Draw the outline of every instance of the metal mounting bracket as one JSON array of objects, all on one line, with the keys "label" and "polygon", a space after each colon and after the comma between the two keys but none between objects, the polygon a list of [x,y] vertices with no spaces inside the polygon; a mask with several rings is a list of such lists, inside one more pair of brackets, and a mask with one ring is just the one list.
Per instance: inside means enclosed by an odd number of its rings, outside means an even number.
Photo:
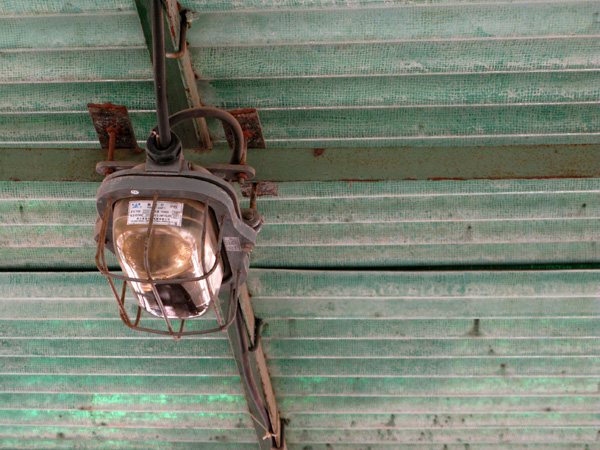
[{"label": "metal mounting bracket", "polygon": [[122,105],[115,105],[108,102],[103,104],[97,104],[89,103],[87,106],[93,122],[100,144],[103,149],[109,149],[110,146],[111,134],[114,134],[114,148],[119,149],[138,149],[138,147],[133,128],[126,106]]},{"label": "metal mounting bracket", "polygon": [[[245,137],[247,141],[247,148],[266,149],[266,144],[264,138],[261,124],[259,119],[257,110],[254,108],[247,108],[238,110],[227,111],[237,119],[241,126]],[[234,140],[233,134],[227,125],[223,125],[228,145],[233,148]]]}]

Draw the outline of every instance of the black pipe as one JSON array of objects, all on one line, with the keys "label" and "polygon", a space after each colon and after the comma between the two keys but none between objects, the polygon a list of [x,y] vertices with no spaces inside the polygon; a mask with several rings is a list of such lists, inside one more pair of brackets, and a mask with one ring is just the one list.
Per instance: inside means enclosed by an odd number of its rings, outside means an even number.
[{"label": "black pipe", "polygon": [[151,0],[151,6],[153,57],[154,83],[155,88],[158,136],[158,141],[157,145],[160,149],[164,149],[170,146],[171,142],[171,133],[169,125],[166,84],[165,59],[164,32],[162,5],[162,0]]}]

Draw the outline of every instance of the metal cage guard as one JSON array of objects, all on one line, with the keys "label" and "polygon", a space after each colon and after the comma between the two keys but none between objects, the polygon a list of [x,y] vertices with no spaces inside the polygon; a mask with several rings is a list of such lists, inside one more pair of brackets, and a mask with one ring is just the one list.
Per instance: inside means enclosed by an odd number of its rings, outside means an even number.
[{"label": "metal cage guard", "polygon": [[[161,335],[170,335],[177,340],[184,336],[200,335],[213,333],[227,330],[234,321],[237,313],[238,284],[239,270],[230,291],[228,316],[226,321],[224,322],[208,277],[215,271],[221,258],[221,251],[223,243],[223,218],[219,224],[219,233],[217,243],[217,251],[215,257],[215,262],[207,273],[204,249],[206,237],[206,229],[209,212],[209,205],[207,201],[204,217],[204,225],[201,238],[201,254],[200,258],[203,275],[191,278],[154,279],[151,274],[148,262],[148,256],[154,218],[159,196],[157,191],[154,195],[144,246],[144,265],[148,278],[135,278],[112,273],[108,268],[105,258],[105,248],[108,225],[113,205],[112,198],[108,199],[107,207],[102,217],[101,230],[99,235],[95,260],[98,270],[106,276],[119,306],[120,318],[129,328]],[[156,287],[159,284],[191,282],[205,280],[210,298],[210,303],[214,308],[219,326],[212,329],[184,332],[185,319],[182,319],[179,331],[174,331]],[[132,323],[125,306],[126,285],[128,281],[138,282],[150,285],[155,298],[164,318],[168,331],[148,328],[139,326],[142,308],[138,305],[136,320]],[[120,296],[112,278],[123,280],[122,292]]]}]

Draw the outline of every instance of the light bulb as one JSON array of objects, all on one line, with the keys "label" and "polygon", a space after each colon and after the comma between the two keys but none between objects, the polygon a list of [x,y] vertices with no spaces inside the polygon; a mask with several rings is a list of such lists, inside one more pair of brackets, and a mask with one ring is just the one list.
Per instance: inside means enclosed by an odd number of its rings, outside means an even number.
[{"label": "light bulb", "polygon": [[[153,279],[175,279],[199,277],[210,271],[215,263],[218,248],[217,227],[211,213],[207,216],[204,249],[201,248],[203,227],[208,209],[204,204],[194,200],[169,198],[158,200],[148,244],[148,269]],[[122,269],[132,278],[148,279],[144,255],[149,221],[153,200],[148,198],[125,198],[116,202],[113,214],[113,240],[116,254]],[[221,286],[223,274],[223,262],[219,261],[215,271],[207,278],[203,280],[168,284],[155,284],[156,290],[162,302],[167,317],[175,319],[188,319],[200,316],[208,310],[211,302],[210,288],[215,299]],[[130,281],[130,285],[141,307],[155,316],[164,317],[150,284]],[[204,251],[204,268],[201,257],[201,251]]]}]

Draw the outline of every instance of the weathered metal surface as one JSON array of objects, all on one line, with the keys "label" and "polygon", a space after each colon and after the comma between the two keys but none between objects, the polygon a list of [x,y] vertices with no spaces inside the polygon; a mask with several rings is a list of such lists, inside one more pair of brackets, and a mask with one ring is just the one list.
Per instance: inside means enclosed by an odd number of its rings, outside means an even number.
[{"label": "weathered metal surface", "polygon": [[[202,105],[196,84],[196,78],[189,58],[189,54],[186,50],[181,58],[175,61],[167,61],[166,69],[167,79],[168,106],[171,114],[181,110]],[[194,149],[208,149],[212,146],[205,119],[198,119],[178,125],[175,129],[183,143],[184,147]],[[166,51],[172,53],[178,51],[181,16],[177,1],[167,0],[165,13],[165,47]],[[150,55],[152,54],[152,36],[150,26],[150,17],[149,0],[135,0],[135,3]]]},{"label": "weathered metal surface", "polygon": [[[404,76],[400,74],[372,77],[362,77],[358,75],[342,77],[274,78],[250,79],[229,79],[205,81],[200,80],[198,84],[203,98],[212,105],[228,109],[238,109],[251,104],[261,112],[271,110],[284,112],[290,110],[302,108],[356,109],[368,107],[397,107],[413,105],[423,106],[472,105],[511,105],[523,103],[525,98],[531,102],[544,104],[597,101],[600,91],[600,70],[563,72],[555,71],[530,73],[526,72],[513,72],[478,74],[433,74],[426,76]],[[464,93],[465,85],[468,86],[468,94]]]},{"label": "weathered metal surface", "polygon": [[[206,0],[184,0],[181,7],[192,10],[196,21],[187,34],[192,48],[174,79],[181,80],[177,109],[200,103],[191,62],[200,78],[198,88],[205,103],[227,109],[258,108],[270,149],[250,151],[248,163],[256,167],[260,181],[339,181],[335,183],[278,183],[279,196],[257,199],[267,221],[253,265],[317,268],[313,271],[253,271],[249,281],[252,305],[263,321],[261,345],[265,352],[277,401],[289,422],[287,435],[291,450],[466,450],[599,449],[598,273],[582,271],[398,272],[401,265],[532,263],[600,263],[596,230],[600,218],[597,180],[513,180],[517,178],[600,177],[598,101],[600,81],[598,1],[385,3],[340,0],[215,2]],[[223,336],[208,340],[187,340],[185,346],[123,330],[98,273],[0,273],[0,403],[0,445],[9,448],[107,448],[149,448],[256,449],[256,442],[240,381]],[[96,181],[97,142],[87,119],[86,102],[127,104],[137,136],[143,140],[154,121],[151,67],[139,28],[130,29],[137,10],[133,2],[52,0],[45,2],[8,1],[1,4],[0,140],[0,179]],[[0,260],[5,267],[80,270],[92,266],[88,241],[96,184],[14,183],[0,184]],[[178,6],[168,1],[168,45],[179,41]],[[217,150],[190,158],[201,164],[226,162],[230,152]],[[348,267],[387,267],[397,272],[349,272]],[[227,145],[219,126],[210,124],[217,147]],[[433,181],[498,177],[497,181]],[[410,180],[425,181],[357,183],[361,180]],[[125,154],[118,158],[142,161],[143,155]],[[190,142],[198,142],[190,121]],[[322,271],[335,266],[346,272]]]},{"label": "weathered metal surface", "polygon": [[[600,68],[598,40],[597,1],[583,1],[484,3],[479,4],[438,2],[435,8],[425,3],[376,5],[367,2],[339,3],[323,11],[323,2],[311,2],[300,7],[289,2],[241,2],[233,7],[191,1],[183,4],[195,12],[199,26],[189,34],[193,63],[203,78],[199,84],[206,102],[229,108],[257,107],[260,113],[268,147],[318,147],[507,145],[598,142],[597,105]],[[239,13],[226,14],[231,7]]]},{"label": "weathered metal surface", "polygon": [[[524,178],[591,178],[600,176],[600,145],[554,145],[544,146],[425,148],[326,148],[287,149],[275,148],[249,152],[248,163],[257,169],[256,181],[322,181],[425,180],[513,179]],[[71,149],[30,147],[26,149],[0,148],[0,180],[47,181],[100,181],[101,177],[96,174],[94,168],[98,160],[97,150],[81,148]],[[214,150],[200,155],[193,152],[186,152],[186,159],[200,165],[226,162],[230,155],[229,151]],[[133,152],[126,153],[118,158],[143,162],[143,155],[137,155]],[[46,169],[40,172],[35,165],[22,164],[24,159],[36,159]],[[151,114],[141,124],[140,129],[150,128],[153,123]],[[97,146],[92,137],[85,136],[91,146]],[[88,118],[82,114],[83,121],[89,130]]]},{"label": "weathered metal surface", "polygon": [[[295,2],[274,1],[254,2],[245,1],[235,4],[235,9],[240,10],[246,6],[246,11],[234,14],[222,12],[228,7],[224,2],[211,5],[190,1],[181,2],[183,7],[196,11],[195,23],[199,25],[190,31],[189,39],[192,44],[199,47],[214,46],[233,46],[244,42],[249,45],[294,44],[312,42],[342,43],[363,41],[367,36],[370,41],[446,39],[489,39],[546,36],[584,36],[598,33],[597,19],[598,5],[596,0],[578,1],[558,1],[535,3],[525,1],[462,3],[441,0],[434,6],[422,1],[408,4],[401,2],[352,2],[352,8],[340,3],[323,11],[324,5],[332,6],[332,2],[304,2],[301,7]],[[257,33],[258,29],[268,29],[270,33]],[[397,23],[404,23],[404,27],[397,27]]]},{"label": "weathered metal surface", "polygon": [[[306,447],[358,450],[367,439],[373,449],[420,448],[451,447],[457,438],[483,449],[491,443],[519,449],[519,442],[545,449],[550,444],[568,449],[576,438],[581,445],[594,443],[598,425],[599,383],[597,271],[567,270],[533,271],[352,272],[253,270],[247,283],[253,305],[265,321],[262,340],[277,402],[288,422],[286,434],[290,449]],[[219,441],[226,448],[243,448],[255,439],[233,360],[219,356],[228,347],[226,336],[180,341],[143,337],[122,327],[116,317],[105,319],[111,293],[99,273],[0,273],[4,296],[0,301],[2,338],[0,348],[0,385],[7,387],[0,395],[4,405],[12,407],[0,413],[0,435],[8,440],[33,439],[33,433],[52,439],[52,432],[63,433],[67,440],[94,438],[92,431],[111,439],[131,440],[128,449],[142,444],[146,435],[165,446],[173,440],[184,444]],[[388,306],[374,321],[359,315],[361,307],[351,301],[361,302],[365,314],[380,301]],[[36,305],[54,312],[47,316]],[[318,315],[318,300],[326,315]],[[123,358],[132,351],[136,358]]]},{"label": "weathered metal surface", "polygon": [[[600,262],[596,243],[599,239],[600,199],[599,179],[555,179],[551,180],[507,180],[299,183],[278,183],[278,197],[259,197],[257,207],[264,215],[265,224],[251,258],[252,267],[311,268],[412,267],[422,265],[438,265],[580,263],[596,264]],[[1,184],[0,219],[6,226],[0,227],[0,263],[4,268],[47,267],[93,268],[94,244],[90,237],[93,233],[95,184],[69,184],[6,182]],[[249,201],[245,198],[241,207],[246,207]]]},{"label": "weathered metal surface", "polygon": [[[246,109],[241,109],[229,111],[238,121],[241,126],[247,141],[247,148],[252,149],[264,149],[266,146],[257,110],[254,108],[244,108]],[[234,143],[234,137],[229,127],[223,124],[225,134],[229,147],[233,149]]]},{"label": "weathered metal surface", "polygon": [[134,7],[130,0],[107,0],[103,1],[93,0],[81,0],[75,3],[68,0],[50,0],[42,2],[32,1],[7,0],[0,4],[0,14],[4,16],[37,16],[57,14],[97,14],[108,13],[118,11],[133,11]]},{"label": "weathered metal surface", "polygon": [[[278,192],[276,183],[272,182],[256,182],[256,194],[258,197],[263,196],[277,196]],[[241,192],[244,197],[249,198],[251,197],[254,183],[245,184],[240,187]]]},{"label": "weathered metal surface", "polygon": [[113,149],[117,148],[122,149],[137,149],[138,147],[133,128],[128,114],[127,107],[123,105],[114,105],[109,102],[102,104],[98,104],[88,103],[88,109],[102,148],[107,150],[110,146],[110,135],[114,133],[115,139]]}]

